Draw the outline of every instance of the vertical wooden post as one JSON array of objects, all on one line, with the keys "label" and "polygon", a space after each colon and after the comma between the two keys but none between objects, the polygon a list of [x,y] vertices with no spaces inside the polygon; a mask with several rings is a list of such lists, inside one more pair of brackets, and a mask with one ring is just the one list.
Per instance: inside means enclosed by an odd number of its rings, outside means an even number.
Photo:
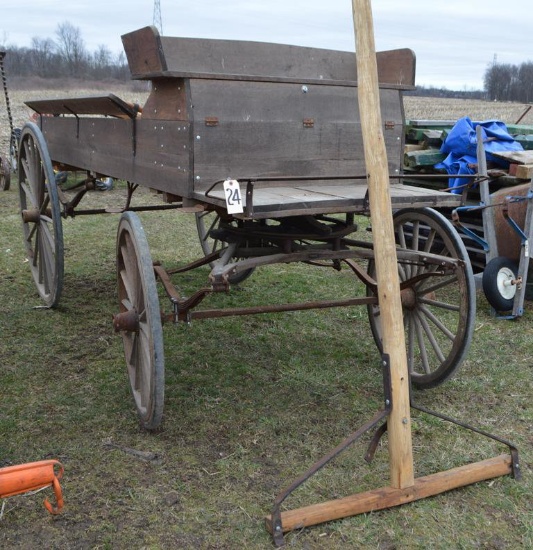
[{"label": "vertical wooden post", "polygon": [[353,15],[356,40],[356,50],[358,77],[358,98],[368,184],[379,301],[383,340],[383,350],[390,356],[392,397],[393,406],[388,422],[391,487],[396,488],[411,487],[414,483],[408,373],[402,310],[389,183],[388,163],[382,124],[379,94],[379,88],[371,6],[370,0],[352,0]]},{"label": "vertical wooden post", "polygon": [[[353,16],[355,29],[358,79],[358,98],[368,184],[378,291],[384,352],[390,357],[392,409],[388,417],[390,480],[389,486],[339,499],[281,512],[280,507],[286,497],[325,464],[326,456],[278,496],[272,515],[266,518],[266,525],[278,546],[283,544],[283,532],[350,516],[400,505],[480,481],[512,473],[519,474],[518,454],[516,448],[506,441],[512,453],[414,480],[408,370],[397,259],[389,184],[388,165],[382,125],[377,67],[370,0],[352,0]],[[500,442],[504,441],[489,435]]]}]

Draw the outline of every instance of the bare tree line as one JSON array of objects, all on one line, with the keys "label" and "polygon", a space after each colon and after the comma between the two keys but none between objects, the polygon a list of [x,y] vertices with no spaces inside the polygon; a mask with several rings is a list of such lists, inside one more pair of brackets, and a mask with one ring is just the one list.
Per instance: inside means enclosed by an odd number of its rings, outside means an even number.
[{"label": "bare tree line", "polygon": [[507,101],[517,101],[527,103],[533,101],[533,62],[529,61],[519,65],[503,64],[495,63],[488,67],[485,73],[484,82],[485,89],[488,99],[492,100]]},{"label": "bare tree line", "polygon": [[94,79],[101,79],[112,78],[126,80],[130,77],[125,57],[123,51],[115,57],[105,45],[99,45],[96,51],[91,53],[87,50],[79,28],[67,21],[58,25],[55,35],[55,40],[50,38],[33,37],[31,47],[3,46],[6,52],[5,65],[9,75],[13,77],[27,77],[36,76],[44,78],[57,78],[66,77]]},{"label": "bare tree line", "polygon": [[[87,51],[80,29],[67,21],[59,24],[55,33],[55,40],[50,38],[33,37],[31,47],[3,46],[7,53],[5,60],[6,68],[10,76],[53,78],[69,77],[101,80],[108,78],[128,80],[130,76],[123,51],[115,57],[105,45],[99,45],[96,51],[92,52]],[[533,101],[533,62],[529,61],[518,65],[493,63],[487,69],[484,76],[484,90],[456,91],[434,88],[420,88],[412,95],[425,95],[443,97],[456,97],[485,98],[492,100],[529,102]]]}]

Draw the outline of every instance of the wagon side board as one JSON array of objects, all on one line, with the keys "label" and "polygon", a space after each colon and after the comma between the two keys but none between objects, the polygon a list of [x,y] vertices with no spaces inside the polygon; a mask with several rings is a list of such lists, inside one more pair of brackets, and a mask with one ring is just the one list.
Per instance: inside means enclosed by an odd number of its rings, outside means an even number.
[{"label": "wagon side board", "polygon": [[[243,179],[248,177],[315,176],[365,176],[365,166],[357,100],[357,88],[337,86],[261,82],[196,80],[191,80],[191,94],[193,99],[194,171],[194,189],[196,194],[204,192],[216,181],[224,178]],[[403,116],[401,99],[398,90],[382,90],[381,104],[386,120],[384,135],[389,153],[389,169],[391,174],[400,174],[403,143]]]},{"label": "wagon side board", "polygon": [[164,192],[184,196],[190,195],[192,191],[189,164],[190,124],[186,121],[155,121],[147,119],[128,120],[104,118],[42,117],[41,122],[42,129],[53,163],[68,169],[78,169],[132,182]]}]

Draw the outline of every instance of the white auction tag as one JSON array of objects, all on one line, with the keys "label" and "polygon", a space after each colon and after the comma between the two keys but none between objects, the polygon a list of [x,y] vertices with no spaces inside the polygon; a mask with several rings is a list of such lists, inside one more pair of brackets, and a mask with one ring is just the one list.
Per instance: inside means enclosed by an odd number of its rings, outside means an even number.
[{"label": "white auction tag", "polygon": [[236,180],[228,179],[223,182],[227,211],[230,215],[231,214],[243,213],[243,204],[241,192],[239,182]]}]

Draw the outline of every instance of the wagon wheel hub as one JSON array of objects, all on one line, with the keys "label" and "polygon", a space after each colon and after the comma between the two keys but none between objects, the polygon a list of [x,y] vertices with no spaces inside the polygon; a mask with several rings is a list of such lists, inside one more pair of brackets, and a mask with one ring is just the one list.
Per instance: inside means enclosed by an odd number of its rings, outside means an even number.
[{"label": "wagon wheel hub", "polygon": [[417,298],[415,290],[410,287],[409,288],[405,288],[401,290],[401,303],[403,308],[409,310],[414,310],[417,305]]},{"label": "wagon wheel hub", "polygon": [[[41,212],[38,208],[34,208],[32,209],[24,209],[21,213],[22,219],[24,223],[40,223]],[[50,209],[45,209],[44,215],[50,218],[52,217],[52,213],[51,213]]]},{"label": "wagon wheel hub", "polygon": [[139,316],[136,310],[132,309],[119,314],[113,315],[113,324],[115,332],[139,332]]}]

